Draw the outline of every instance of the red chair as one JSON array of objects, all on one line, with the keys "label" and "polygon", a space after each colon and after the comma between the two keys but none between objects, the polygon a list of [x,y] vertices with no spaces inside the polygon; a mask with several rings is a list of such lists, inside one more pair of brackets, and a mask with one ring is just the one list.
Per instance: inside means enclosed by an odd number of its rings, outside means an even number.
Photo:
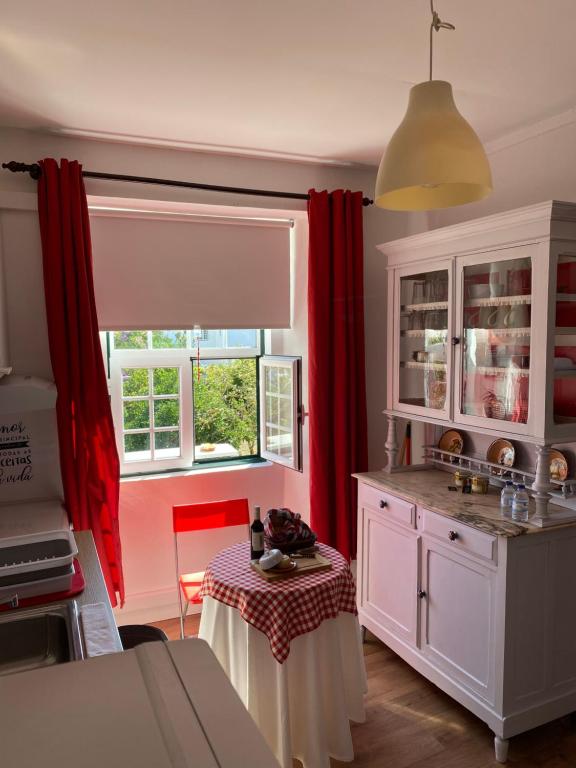
[{"label": "red chair", "polygon": [[178,534],[195,531],[243,525],[248,525],[250,521],[248,499],[236,499],[223,501],[199,503],[173,506],[173,526],[175,550],[176,573],[180,611],[181,638],[184,638],[184,625],[189,605],[202,603],[199,593],[205,571],[184,574],[180,574],[178,544]]}]

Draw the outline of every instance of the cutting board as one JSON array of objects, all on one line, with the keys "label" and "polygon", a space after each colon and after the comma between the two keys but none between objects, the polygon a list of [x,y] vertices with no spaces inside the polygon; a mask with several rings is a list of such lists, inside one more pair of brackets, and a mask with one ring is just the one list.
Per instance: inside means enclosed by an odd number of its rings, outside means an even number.
[{"label": "cutting board", "polygon": [[320,554],[316,553],[314,558],[294,558],[297,565],[295,569],[287,571],[276,571],[278,570],[267,571],[263,570],[258,563],[250,563],[252,569],[256,571],[261,576],[268,581],[284,580],[297,577],[301,575],[307,575],[312,573],[331,569],[332,565],[331,561]]}]

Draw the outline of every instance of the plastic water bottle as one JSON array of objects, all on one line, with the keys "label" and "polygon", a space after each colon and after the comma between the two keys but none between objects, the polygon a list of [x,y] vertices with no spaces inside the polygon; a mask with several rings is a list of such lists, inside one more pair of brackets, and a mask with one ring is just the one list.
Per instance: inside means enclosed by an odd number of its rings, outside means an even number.
[{"label": "plastic water bottle", "polygon": [[501,509],[503,516],[511,517],[512,513],[512,508],[513,498],[515,493],[514,486],[512,481],[508,480],[505,485],[502,489],[501,493],[500,502]]},{"label": "plastic water bottle", "polygon": [[512,520],[523,522],[528,522],[529,502],[529,496],[524,484],[518,484],[513,497],[512,506]]}]

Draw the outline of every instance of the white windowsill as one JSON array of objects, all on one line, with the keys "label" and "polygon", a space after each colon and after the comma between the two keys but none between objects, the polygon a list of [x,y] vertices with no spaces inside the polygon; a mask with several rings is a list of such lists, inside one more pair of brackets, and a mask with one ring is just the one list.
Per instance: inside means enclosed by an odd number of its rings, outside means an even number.
[{"label": "white windowsill", "polygon": [[182,471],[169,471],[152,474],[148,474],[120,477],[120,483],[133,482],[137,482],[151,480],[170,479],[225,472],[244,471],[272,467],[274,462],[266,461],[260,462],[248,462],[244,464],[237,464],[229,466],[198,468]]}]

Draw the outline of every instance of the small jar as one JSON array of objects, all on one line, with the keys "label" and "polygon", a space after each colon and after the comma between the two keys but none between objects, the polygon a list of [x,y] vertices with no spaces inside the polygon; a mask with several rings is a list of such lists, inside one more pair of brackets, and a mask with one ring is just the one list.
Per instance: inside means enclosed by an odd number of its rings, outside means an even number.
[{"label": "small jar", "polygon": [[454,474],[453,478],[455,486],[462,488],[464,485],[468,476],[467,474],[459,470],[457,470]]},{"label": "small jar", "polygon": [[488,478],[483,476],[474,476],[471,478],[472,492],[477,493],[486,494],[488,490]]}]

